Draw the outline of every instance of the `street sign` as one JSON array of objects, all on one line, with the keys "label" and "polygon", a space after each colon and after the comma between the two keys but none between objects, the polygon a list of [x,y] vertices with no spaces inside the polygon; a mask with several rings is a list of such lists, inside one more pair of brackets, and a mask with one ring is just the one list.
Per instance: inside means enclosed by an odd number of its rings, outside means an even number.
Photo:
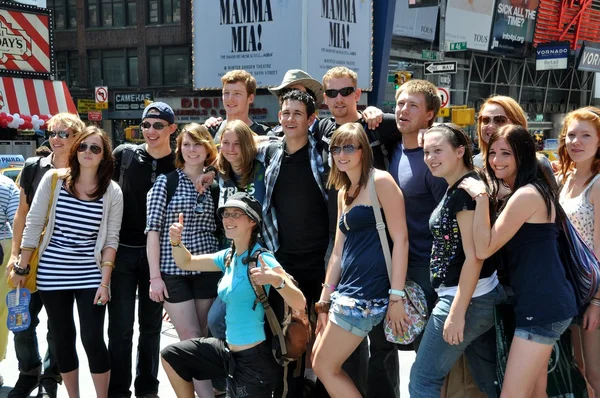
[{"label": "street sign", "polygon": [[439,113],[438,111],[437,117],[449,117],[450,115],[450,108],[440,108]]},{"label": "street sign", "polygon": [[437,51],[427,50],[422,50],[422,59],[425,60],[438,60],[439,58],[439,54]]},{"label": "street sign", "polygon": [[467,42],[456,42],[450,43],[446,42],[445,47],[446,47],[445,51],[449,52],[450,51],[466,51],[467,49]]},{"label": "street sign", "polygon": [[102,121],[102,112],[100,111],[91,111],[89,112],[88,113],[88,120],[91,121]]},{"label": "street sign", "polygon": [[438,91],[441,99],[441,108],[445,108],[448,107],[450,100],[450,87],[438,87]]},{"label": "street sign", "polygon": [[445,61],[443,62],[425,62],[424,67],[425,73],[426,75],[431,74],[453,73],[457,73],[457,61]]},{"label": "street sign", "polygon": [[88,99],[77,99],[77,109],[78,113],[87,113],[91,111],[93,111],[97,109],[96,107],[97,105],[94,100]]},{"label": "street sign", "polygon": [[451,84],[451,76],[449,75],[440,75],[439,78],[439,84],[445,86],[450,86]]},{"label": "street sign", "polygon": [[99,86],[101,87],[95,87],[95,102],[103,104],[108,102],[108,87],[104,86]]}]

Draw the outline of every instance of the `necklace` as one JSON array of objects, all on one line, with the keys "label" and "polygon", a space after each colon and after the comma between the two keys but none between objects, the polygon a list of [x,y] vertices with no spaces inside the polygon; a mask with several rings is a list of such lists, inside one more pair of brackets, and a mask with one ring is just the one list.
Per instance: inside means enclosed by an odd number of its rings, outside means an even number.
[{"label": "necklace", "polygon": [[503,179],[502,181],[502,185],[507,189],[508,189],[510,192],[511,188],[508,183],[506,183]]},{"label": "necklace", "polygon": [[349,194],[349,190],[347,190],[344,194],[344,201],[346,206],[347,206],[351,205],[354,200],[358,195],[361,189],[361,188],[360,184],[356,189],[353,196],[350,196]]}]

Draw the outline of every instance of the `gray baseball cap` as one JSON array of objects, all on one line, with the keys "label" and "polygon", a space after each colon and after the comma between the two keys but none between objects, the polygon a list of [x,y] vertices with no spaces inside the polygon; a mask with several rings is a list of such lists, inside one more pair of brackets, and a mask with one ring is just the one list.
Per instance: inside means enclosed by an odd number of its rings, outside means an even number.
[{"label": "gray baseball cap", "polygon": [[315,95],[315,101],[318,109],[323,100],[324,89],[321,83],[314,79],[307,73],[299,69],[291,69],[293,70],[288,70],[284,76],[282,83],[276,87],[269,88],[269,91],[276,96],[279,96],[280,91],[293,85],[298,84],[302,85],[306,88],[311,90]]}]

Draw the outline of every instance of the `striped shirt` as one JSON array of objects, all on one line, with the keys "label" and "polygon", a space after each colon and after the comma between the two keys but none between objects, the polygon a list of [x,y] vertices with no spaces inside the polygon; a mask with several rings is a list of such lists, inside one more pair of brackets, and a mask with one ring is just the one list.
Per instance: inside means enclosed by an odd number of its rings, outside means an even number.
[{"label": "striped shirt", "polygon": [[48,246],[43,253],[38,266],[37,279],[38,289],[42,291],[97,288],[101,282],[101,273],[95,260],[94,253],[96,243],[102,218],[103,198],[92,201],[80,200],[69,193],[62,185],[56,206],[55,226]]},{"label": "striped shirt", "polygon": [[12,239],[12,227],[14,218],[19,202],[20,193],[18,188],[14,182],[10,178],[0,174],[0,239]]}]

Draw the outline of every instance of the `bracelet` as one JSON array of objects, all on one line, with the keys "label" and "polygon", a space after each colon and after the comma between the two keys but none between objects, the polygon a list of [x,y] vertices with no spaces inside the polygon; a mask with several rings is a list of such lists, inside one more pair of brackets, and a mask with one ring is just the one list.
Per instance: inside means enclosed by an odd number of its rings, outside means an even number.
[{"label": "bracelet", "polygon": [[170,243],[172,247],[181,247],[181,239],[177,242],[173,242],[170,238]]},{"label": "bracelet", "polygon": [[481,192],[475,195],[472,199],[475,200],[479,197],[482,196],[487,196],[489,197],[488,193],[486,191],[482,191],[484,192]]},{"label": "bracelet", "polygon": [[401,300],[389,300],[389,305],[387,305],[391,307],[393,304],[403,301]]},{"label": "bracelet", "polygon": [[29,275],[30,271],[30,267],[28,263],[26,267],[27,268],[22,268],[19,263],[15,263],[13,269],[14,274],[18,276],[25,276]]},{"label": "bracelet", "polygon": [[393,295],[395,295],[401,297],[402,299],[406,298],[406,292],[403,290],[393,289],[389,289],[388,294]]},{"label": "bracelet", "polygon": [[102,287],[106,287],[104,288],[109,289],[109,285],[102,283],[99,285]]},{"label": "bracelet", "polygon": [[321,287],[326,288],[333,290],[331,291],[335,291],[336,286],[335,285],[331,285],[326,283],[322,283]]},{"label": "bracelet", "polygon": [[600,302],[592,301],[591,300],[590,304],[600,307]]},{"label": "bracelet", "polygon": [[102,261],[101,263],[101,267],[109,266],[113,268],[113,270],[115,266],[114,262],[110,261]]},{"label": "bracelet", "polygon": [[156,279],[160,279],[163,278],[159,275],[160,276],[157,276],[150,278],[149,282],[151,283],[151,282]]}]

